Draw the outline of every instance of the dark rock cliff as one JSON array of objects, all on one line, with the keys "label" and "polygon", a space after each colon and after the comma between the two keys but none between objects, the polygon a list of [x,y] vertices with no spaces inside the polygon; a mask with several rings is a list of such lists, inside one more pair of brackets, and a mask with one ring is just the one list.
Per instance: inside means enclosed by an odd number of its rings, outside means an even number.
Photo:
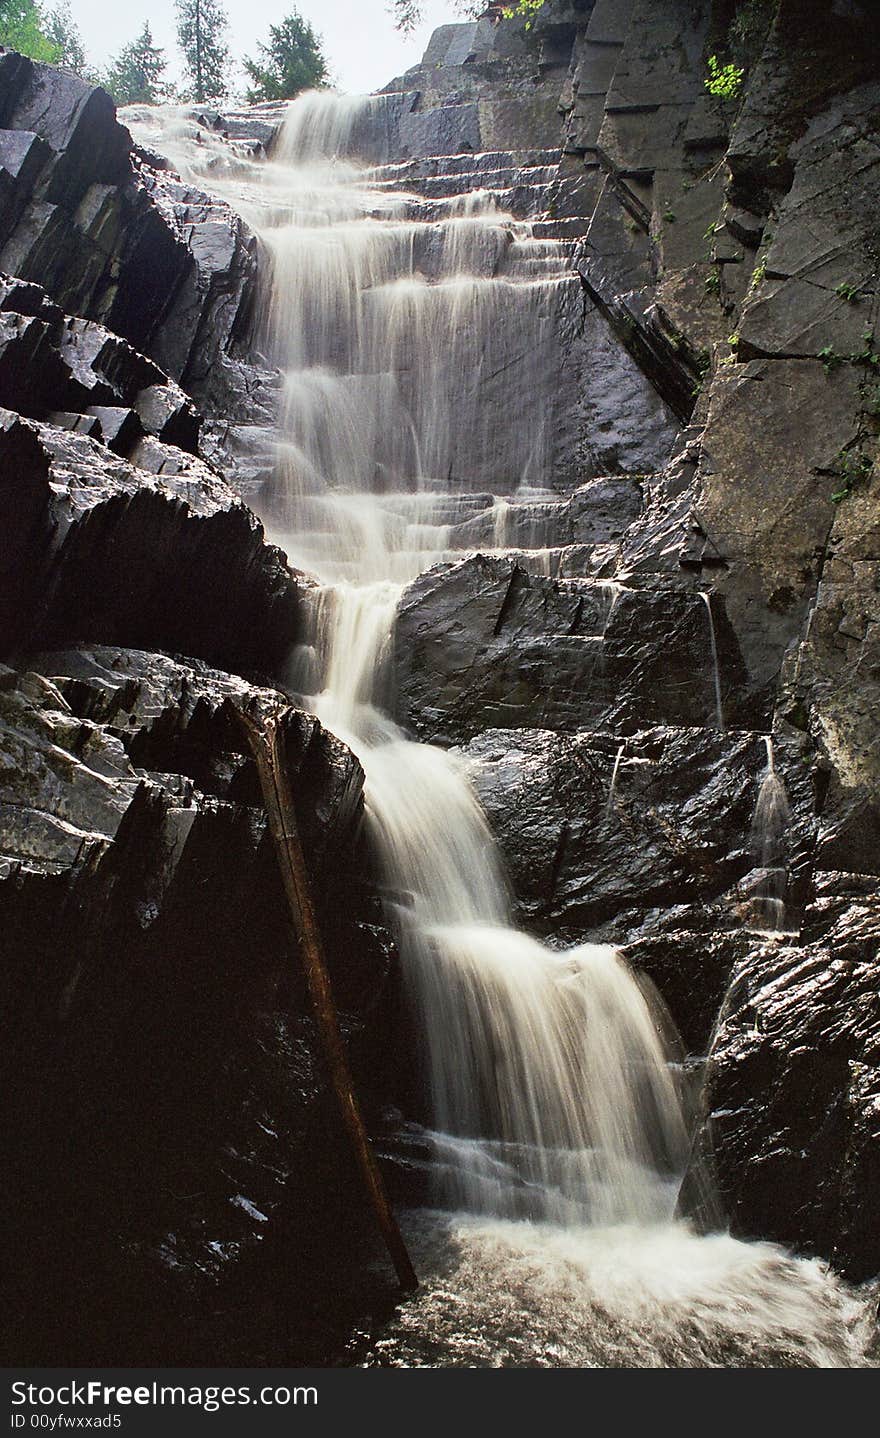
[{"label": "dark rock cliff", "polygon": [[[468,557],[421,577],[404,596],[397,632],[399,713],[422,737],[460,744],[507,860],[523,922],[552,939],[613,938],[658,982],[692,1050],[709,1053],[706,1099],[721,1190],[735,1230],[822,1253],[859,1278],[880,1268],[872,1179],[880,1147],[876,1102],[880,990],[876,920],[880,762],[876,650],[878,626],[877,522],[880,91],[877,18],[871,6],[803,0],[743,4],[687,0],[548,1],[530,39],[534,75],[553,75],[562,35],[571,60],[559,99],[562,146],[557,190],[591,322],[632,359],[681,425],[670,463],[650,474],[618,450],[609,475],[549,498],[512,508],[503,528],[509,557]],[[754,822],[770,738],[789,813],[769,860]],[[734,95],[716,98],[705,86],[710,53],[744,72]],[[493,70],[509,88],[516,72],[498,52],[468,59],[477,89]],[[479,547],[475,518],[455,536],[456,548]],[[465,97],[451,86],[439,102],[452,115]],[[766,933],[766,896],[776,896],[776,932]]]},{"label": "dark rock cliff", "polygon": [[[563,372],[545,378],[559,456],[553,491],[502,515],[488,495],[471,495],[449,541],[463,556],[422,576],[403,598],[397,633],[399,715],[417,735],[458,746],[498,838],[524,925],[554,941],[616,940],[661,989],[693,1056],[707,1056],[706,1107],[722,1194],[735,1229],[824,1254],[855,1278],[877,1273],[880,1032],[877,455],[880,408],[877,327],[880,92],[873,7],[833,0],[548,0],[529,35],[511,24],[444,27],[418,69],[392,83],[371,120],[371,157],[428,199],[492,184],[513,212],[571,248]],[[4,1257],[8,1361],[320,1361],[338,1340],[326,1290],[349,1292],[367,1236],[327,1102],[253,773],[233,717],[237,706],[279,699],[278,666],[299,635],[306,577],[292,574],[242,498],[269,477],[276,380],[247,358],[258,248],[240,219],[131,141],[104,94],[63,73],[2,52],[0,59],[0,617],[0,848],[8,1242]],[[362,833],[362,773],[353,755],[306,714],[293,715],[286,740],[345,1026],[374,1129],[400,1081],[393,954]],[[754,822],[770,754],[788,816],[770,851]],[[740,93],[723,100],[706,91],[706,56],[732,53],[745,72]],[[255,146],[271,138],[266,116],[240,122]]]},{"label": "dark rock cliff", "polygon": [[[246,706],[288,703],[272,682],[299,635],[304,585],[221,470],[214,398],[240,383],[233,342],[247,331],[256,249],[239,218],[135,147],[105,94],[60,71],[0,53],[0,269],[0,421],[0,895],[4,1102],[0,1136],[5,1187],[2,1348],[7,1362],[321,1362],[339,1344],[355,1251],[369,1253],[372,1237],[327,1092],[254,770],[234,714]],[[342,1017],[371,1123],[378,1125],[390,1092],[386,1038],[395,1013],[393,945],[383,920],[362,835],[362,772],[355,758],[311,717],[294,710],[285,730],[290,771]]]}]

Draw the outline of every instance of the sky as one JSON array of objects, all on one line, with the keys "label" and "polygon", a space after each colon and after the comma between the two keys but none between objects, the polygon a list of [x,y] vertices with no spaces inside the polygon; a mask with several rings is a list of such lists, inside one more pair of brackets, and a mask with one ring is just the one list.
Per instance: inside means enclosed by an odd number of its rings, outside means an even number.
[{"label": "sky", "polygon": [[[434,27],[463,19],[452,0],[424,0],[425,23],[409,37],[403,37],[394,28],[384,0],[225,0],[230,23],[229,40],[232,56],[256,55],[256,41],[267,39],[269,27],[296,8],[323,39],[325,55],[338,88],[355,94],[376,90],[419,61]],[[174,0],[130,0],[122,5],[116,0],[71,0],[72,15],[81,33],[89,61],[99,69],[141,30],[145,20],[149,20],[155,44],[165,47],[171,78],[178,76]],[[235,73],[235,83],[241,84],[240,72]],[[47,0],[46,9],[52,9],[52,0]]]}]

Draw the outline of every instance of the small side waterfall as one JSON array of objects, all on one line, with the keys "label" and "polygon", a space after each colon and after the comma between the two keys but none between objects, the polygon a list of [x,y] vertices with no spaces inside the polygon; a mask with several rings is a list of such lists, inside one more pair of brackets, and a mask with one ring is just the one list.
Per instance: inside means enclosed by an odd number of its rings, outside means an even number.
[{"label": "small side waterfall", "polygon": [[[523,485],[546,485],[550,458],[546,374],[551,376],[555,305],[569,277],[564,253],[500,210],[493,194],[473,192],[461,203],[412,195],[354,163],[347,150],[367,102],[305,96],[293,104],[261,198],[248,195],[273,261],[265,341],[287,377],[278,471],[263,514],[273,538],[319,579],[314,648],[296,658],[296,672],[321,720],[351,746],[366,770],[366,804],[393,911],[429,1080],[439,1201],[449,1211],[410,1220],[425,1286],[376,1347],[377,1363],[652,1366],[774,1361],[848,1365],[856,1355],[855,1313],[819,1265],[797,1263],[769,1245],[743,1245],[723,1236],[702,1239],[673,1217],[690,1146],[674,1052],[659,1005],[611,946],[585,945],[559,953],[512,927],[506,884],[492,834],[453,754],[410,742],[384,709],[395,611],[403,586],[444,553],[448,522],[464,484],[493,486],[496,543],[509,540],[509,497]],[[718,727],[724,729],[711,602],[704,593],[711,634]],[[513,405],[506,387],[512,364],[529,366]]]},{"label": "small side waterfall", "polygon": [[711,600],[711,596],[706,591],[700,591],[701,598],[706,608],[709,629],[711,656],[713,669],[713,679],[716,721],[719,732],[724,734],[726,730],[723,708],[718,652],[714,619]]},{"label": "small side waterfall", "polygon": [[752,824],[752,848],[757,867],[750,879],[750,923],[759,930],[782,931],[788,926],[785,896],[787,881],[786,863],[790,808],[784,783],[776,771],[772,736],[766,735],[764,739],[766,750],[766,767],[761,781]]},{"label": "small side waterfall", "polygon": [[614,807],[614,800],[619,770],[622,758],[626,748],[625,741],[619,745],[614,762],[607,800],[605,814],[606,819],[610,819],[613,813]]}]

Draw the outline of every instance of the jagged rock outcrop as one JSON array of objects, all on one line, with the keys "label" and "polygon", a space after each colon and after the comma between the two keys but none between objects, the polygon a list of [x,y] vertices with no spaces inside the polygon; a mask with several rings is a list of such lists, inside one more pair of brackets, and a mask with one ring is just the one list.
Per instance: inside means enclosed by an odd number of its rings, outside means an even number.
[{"label": "jagged rock outcrop", "polygon": [[129,458],[145,435],[197,455],[202,417],[184,391],[155,364],[101,325],[65,314],[37,284],[0,276],[0,405],[25,415],[102,439],[117,453]]},{"label": "jagged rock outcrop", "polygon": [[[302,584],[218,466],[229,454],[218,414],[228,393],[254,417],[248,394],[266,387],[229,349],[249,317],[255,244],[236,215],[133,146],[106,96],[75,77],[3,52],[0,62],[0,252],[0,426],[0,798],[0,921],[3,927],[4,1164],[9,1222],[0,1261],[7,1300],[0,1339],[7,1361],[278,1361],[327,1358],[345,1310],[326,1293],[357,1288],[347,1271],[372,1240],[323,1075],[255,774],[234,714],[242,705],[288,702],[268,685],[300,634]],[[391,1089],[377,1035],[394,1021],[393,942],[384,926],[361,830],[363,773],[350,752],[306,714],[292,713],[286,735],[298,811],[346,1034],[373,1125]],[[244,142],[262,149],[275,125],[261,119]]]},{"label": "jagged rock outcrop", "polygon": [[255,240],[226,204],[186,185],[134,148],[127,130],[117,121],[110,96],[74,75],[7,51],[0,53],[0,190],[4,200],[0,229],[0,269],[43,285],[51,299],[73,314],[97,320],[156,361],[187,388],[202,384],[247,318],[255,273]]},{"label": "jagged rock outcrop", "polygon": [[[242,705],[278,703],[278,695],[197,663],[152,653],[99,646],[33,655],[30,670],[4,670],[0,682],[0,909],[4,934],[4,1170],[7,1176],[4,1349],[8,1354],[96,1361],[101,1354],[166,1355],[169,1323],[176,1355],[213,1362],[235,1338],[235,1307],[256,1267],[271,1311],[275,1280],[262,1267],[264,1249],[299,1269],[285,1299],[295,1329],[297,1306],[309,1303],[313,1255],[300,1236],[283,1239],[292,1177],[303,1208],[333,1206],[321,1189],[328,1167],[346,1184],[344,1146],[335,1135],[332,1106],[323,1114],[324,1084],[253,765],[234,717]],[[294,713],[285,730],[293,786],[333,974],[356,1059],[369,1056],[367,1094],[381,1094],[383,1064],[369,1041],[369,1017],[387,986],[392,948],[369,883],[360,836],[362,772],[350,753],[310,716]],[[258,1316],[248,1352],[280,1340]],[[51,1312],[37,1296],[52,1268]]]},{"label": "jagged rock outcrop", "polygon": [[262,529],[249,509],[205,463],[170,446],[157,445],[155,475],[117,458],[90,436],[23,419],[5,410],[0,413],[4,555],[0,573],[0,643],[4,654],[84,637],[136,646],[148,643],[239,666],[268,669],[283,658],[297,629],[298,601],[295,585],[280,552],[265,544]]}]

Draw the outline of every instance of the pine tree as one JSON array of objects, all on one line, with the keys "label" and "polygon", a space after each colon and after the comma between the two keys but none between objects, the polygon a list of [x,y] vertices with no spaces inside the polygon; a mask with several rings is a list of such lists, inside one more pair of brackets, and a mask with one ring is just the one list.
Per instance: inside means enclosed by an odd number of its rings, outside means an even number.
[{"label": "pine tree", "polygon": [[224,39],[229,25],[223,0],[175,0],[178,42],[184,58],[184,67],[190,82],[190,97],[198,103],[215,98],[223,98],[228,92],[229,49]]},{"label": "pine tree", "polygon": [[56,63],[84,77],[89,78],[89,69],[80,32],[75,22],[71,11],[70,0],[62,0],[50,13],[46,19],[44,27],[47,38],[58,48],[58,57]]},{"label": "pine tree", "polygon": [[243,62],[244,69],[253,83],[247,90],[247,101],[254,103],[292,98],[304,90],[319,87],[327,83],[328,71],[320,40],[313,27],[294,10],[277,25],[270,26],[268,44],[258,43],[260,58],[256,60],[246,57]]},{"label": "pine tree", "polygon": [[53,63],[59,60],[59,49],[46,34],[44,18],[35,0],[0,0],[0,45],[6,46],[37,61]]},{"label": "pine tree", "polygon": [[103,82],[118,105],[137,103],[154,104],[165,98],[167,87],[163,79],[166,63],[163,49],[154,46],[149,22],[145,22],[141,34],[123,49],[112,63]]}]

